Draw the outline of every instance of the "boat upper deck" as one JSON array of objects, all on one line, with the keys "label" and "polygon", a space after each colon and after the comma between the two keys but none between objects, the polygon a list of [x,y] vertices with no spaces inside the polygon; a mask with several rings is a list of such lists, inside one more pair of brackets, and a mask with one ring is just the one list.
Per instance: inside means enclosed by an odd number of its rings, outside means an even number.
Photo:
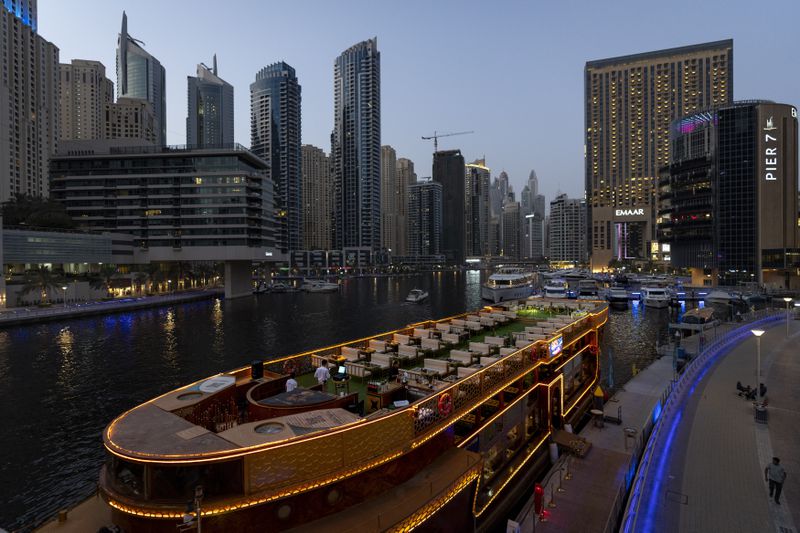
[{"label": "boat upper deck", "polygon": [[[114,420],[104,431],[105,446],[114,455],[134,461],[153,462],[218,461],[271,449],[286,450],[286,444],[306,442],[308,446],[330,446],[334,438],[338,448],[351,450],[353,464],[375,456],[393,457],[422,443],[490,396],[536,366],[555,362],[550,343],[556,338],[565,349],[573,340],[602,325],[607,317],[605,302],[536,299],[490,307],[441,320],[413,324],[401,329],[266,362],[262,366],[245,367],[190,384],[135,407]],[[316,383],[313,372],[325,361],[331,364],[332,380],[323,386]],[[293,373],[300,386],[287,392],[286,382]],[[281,452],[271,459],[280,461]]]}]

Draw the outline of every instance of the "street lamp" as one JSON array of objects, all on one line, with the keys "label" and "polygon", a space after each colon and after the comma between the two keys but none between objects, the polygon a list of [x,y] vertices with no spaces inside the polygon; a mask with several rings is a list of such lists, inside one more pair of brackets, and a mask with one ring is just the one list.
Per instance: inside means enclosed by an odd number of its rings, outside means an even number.
[{"label": "street lamp", "polygon": [[756,336],[757,342],[757,361],[756,384],[757,394],[758,399],[758,403],[761,404],[762,399],[761,390],[760,367],[761,369],[761,357],[760,338],[766,332],[763,330],[754,329],[750,331]]},{"label": "street lamp", "polygon": [[793,298],[789,297],[784,297],[783,299],[786,304],[786,335],[788,338],[789,334],[789,323],[790,317],[789,313],[790,307],[789,305]]},{"label": "street lamp", "polygon": [[68,288],[65,284],[64,286],[61,287],[63,291],[64,297],[64,306],[66,309],[67,305],[67,294],[66,292]]}]

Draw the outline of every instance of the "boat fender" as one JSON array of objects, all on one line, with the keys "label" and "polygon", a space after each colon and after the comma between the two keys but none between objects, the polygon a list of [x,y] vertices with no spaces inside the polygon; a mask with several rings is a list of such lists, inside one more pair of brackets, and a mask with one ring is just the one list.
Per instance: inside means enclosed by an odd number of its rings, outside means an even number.
[{"label": "boat fender", "polygon": [[444,393],[439,397],[438,404],[438,409],[441,416],[446,417],[451,413],[453,408],[451,395],[448,393]]},{"label": "boat fender", "polygon": [[293,372],[297,371],[296,363],[292,360],[288,360],[284,362],[283,367],[283,374],[288,375],[289,375]]}]

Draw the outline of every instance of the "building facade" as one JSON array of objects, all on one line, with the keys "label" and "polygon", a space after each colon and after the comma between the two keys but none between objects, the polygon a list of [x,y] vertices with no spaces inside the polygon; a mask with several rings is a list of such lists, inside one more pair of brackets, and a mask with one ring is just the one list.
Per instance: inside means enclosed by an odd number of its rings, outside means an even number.
[{"label": "building facade", "polygon": [[460,150],[448,150],[434,153],[433,160],[433,181],[442,184],[442,224],[448,230],[441,235],[441,252],[448,262],[460,265],[464,263],[466,256],[466,244],[465,225],[466,213],[465,162]]},{"label": "building facade", "polygon": [[51,161],[52,198],[64,205],[69,215],[85,229],[132,234],[135,244],[149,261],[213,260],[222,261],[264,261],[274,256],[270,221],[272,207],[269,203],[271,185],[265,162],[240,146],[217,149],[188,149],[176,147],[140,146],[117,146],[110,141],[100,142],[71,143]]},{"label": "building facade", "polygon": [[400,201],[398,194],[397,162],[396,151],[390,145],[381,146],[381,247],[394,253],[399,253],[398,230],[401,223],[399,219]]},{"label": "building facade", "polygon": [[121,98],[116,102],[105,104],[104,121],[104,134],[102,138],[109,140],[120,139],[131,139],[141,141],[141,144],[153,144],[157,142],[158,135],[156,118],[151,104],[147,100],[131,98]]},{"label": "building facade", "polygon": [[523,258],[541,260],[544,256],[544,228],[545,206],[545,197],[538,193],[538,177],[533,169],[528,180],[520,194],[520,203],[522,218],[522,235],[521,252]]},{"label": "building facade", "polygon": [[582,264],[587,261],[586,236],[586,202],[582,199],[569,199],[566,194],[560,194],[550,204],[550,211],[548,229],[549,259],[552,262],[563,262],[577,264]]},{"label": "building facade", "polygon": [[792,106],[764,101],[745,101],[697,113],[673,122],[670,164],[662,168],[660,182],[659,239],[669,246],[669,255],[672,266],[691,269],[693,285],[755,285],[786,289],[800,286],[797,274],[800,263],[800,236],[798,232],[798,136],[797,109]]},{"label": "building facade", "polygon": [[521,215],[519,202],[511,201],[505,203],[503,207],[502,226],[502,238],[503,246],[501,254],[503,257],[513,260],[519,260],[521,256]]},{"label": "building facade", "polygon": [[656,249],[657,178],[659,169],[669,163],[669,131],[672,120],[712,107],[731,103],[733,96],[733,40],[720,41],[608,59],[587,62],[585,68],[585,186],[588,209],[587,237],[594,270],[603,270],[613,260],[653,258],[652,250]]},{"label": "building facade", "polygon": [[23,194],[42,196],[48,196],[47,168],[48,159],[56,151],[59,132],[59,49],[37,34],[36,0],[7,0],[0,4],[0,60],[2,64],[2,78],[0,82],[0,202],[4,202],[15,196]]},{"label": "building facade", "polygon": [[166,77],[165,70],[158,60],[144,49],[141,42],[128,34],[126,13],[123,12],[121,31],[118,38],[117,55],[117,99],[126,98],[144,100],[151,104],[155,121],[156,144],[161,145],[166,145]]},{"label": "building facade", "polygon": [[435,256],[441,254],[441,246],[444,220],[443,215],[443,184],[433,181],[421,181],[409,186],[408,233],[408,255],[412,257],[418,257]]},{"label": "building facade", "polygon": [[250,85],[251,111],[251,151],[269,163],[271,176],[276,192],[276,216],[279,248],[284,252],[302,249],[303,212],[302,205],[301,108],[301,89],[294,69],[283,61],[266,66],[257,73],[255,82]]},{"label": "building facade", "polygon": [[70,64],[59,64],[59,73],[60,139],[71,140],[90,140],[103,138],[105,134],[106,105],[114,102],[114,89],[113,82],[107,78],[105,66],[97,61],[74,59]]},{"label": "building facade", "polygon": [[197,65],[197,76],[187,76],[187,94],[188,109],[186,130],[187,134],[186,145],[191,146],[220,146],[234,143],[234,91],[232,86],[218,76],[217,59],[214,55],[211,69],[203,63]]},{"label": "building facade", "polygon": [[302,166],[303,222],[304,226],[303,235],[303,243],[306,250],[331,250],[332,186],[329,157],[322,149],[311,145],[303,145],[301,149],[302,157]]},{"label": "building facade", "polygon": [[380,189],[381,153],[380,56],[376,37],[350,47],[337,58],[334,65],[334,127],[331,137],[331,153],[334,188],[334,248],[369,247],[376,251],[381,245]]},{"label": "building facade", "polygon": [[408,254],[408,237],[407,233],[408,223],[409,187],[417,182],[417,176],[414,169],[414,162],[406,158],[398,158],[397,161],[398,205],[400,217],[403,219],[403,224],[398,227],[398,255],[404,256]]},{"label": "building facade", "polygon": [[465,165],[465,211],[466,215],[465,222],[466,248],[466,256],[479,257],[489,255],[489,239],[490,195],[489,191],[491,183],[490,170],[486,165],[484,158]]}]

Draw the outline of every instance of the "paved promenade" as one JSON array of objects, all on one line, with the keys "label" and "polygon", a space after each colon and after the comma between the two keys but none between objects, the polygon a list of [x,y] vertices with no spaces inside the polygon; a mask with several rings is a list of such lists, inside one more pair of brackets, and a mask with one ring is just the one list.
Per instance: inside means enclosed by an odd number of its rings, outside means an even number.
[{"label": "paved promenade", "polygon": [[[631,477],[631,466],[634,454],[640,451],[642,443],[642,430],[651,423],[651,414],[674,376],[672,357],[662,357],[628,381],[604,406],[604,414],[615,417],[621,414],[622,424],[618,425],[606,422],[601,428],[590,423],[579,433],[593,444],[585,459],[570,458],[571,480],[562,480],[564,472],[551,471],[546,486],[545,502],[550,503],[551,497],[555,500],[556,508],[548,507],[549,515],[547,522],[534,522],[532,498],[527,504],[516,519],[521,525],[522,532],[602,532],[612,525],[624,502],[624,488],[626,476]],[[700,336],[696,335],[682,340],[682,345],[690,355],[697,353]],[[720,337],[735,326],[729,324],[719,326],[715,332]],[[626,428],[635,430],[635,436],[626,437]],[[713,335],[706,331],[707,342],[713,341]],[[559,483],[564,491],[557,491]]]},{"label": "paved promenade", "polygon": [[[753,386],[756,381],[756,339],[749,335],[725,354],[699,378],[676,408],[660,433],[636,519],[625,531],[702,532],[712,531],[796,533],[800,517],[800,387],[800,360],[797,345],[800,340],[800,322],[792,321],[789,338],[783,321],[769,328],[761,340],[763,381],[767,386],[769,425],[755,424],[753,403],[737,397],[735,387],[737,381]],[[777,455],[788,474],[779,506],[768,499],[768,487],[764,480],[764,467]]]},{"label": "paved promenade", "polygon": [[10,326],[94,315],[108,314],[144,308],[161,306],[212,298],[224,294],[223,289],[215,288],[185,291],[171,294],[137,297],[129,297],[112,300],[86,302],[66,305],[60,304],[55,304],[47,308],[28,307],[10,308],[0,310],[0,327]]}]

